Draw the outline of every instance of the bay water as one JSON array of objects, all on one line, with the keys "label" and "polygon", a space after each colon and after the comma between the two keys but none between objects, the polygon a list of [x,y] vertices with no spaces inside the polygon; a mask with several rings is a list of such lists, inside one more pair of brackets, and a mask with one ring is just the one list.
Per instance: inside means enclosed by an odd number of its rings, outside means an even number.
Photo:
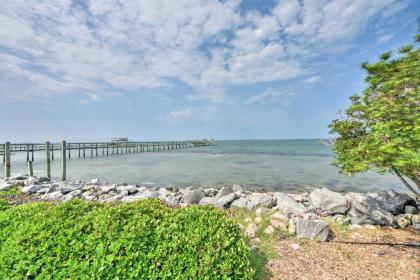
[{"label": "bay water", "polygon": [[[345,191],[359,191],[364,192],[391,189],[405,192],[404,186],[393,176],[388,174],[382,175],[370,172],[349,176],[339,173],[338,169],[331,165],[334,155],[331,147],[317,140],[244,140],[216,141],[216,146],[165,151],[104,156],[91,157],[88,149],[85,158],[77,159],[77,151],[72,151],[72,158],[67,160],[67,176],[69,180],[89,180],[93,178],[99,178],[102,182],[113,183],[146,184],[157,186],[204,187],[238,184],[252,190],[259,189],[285,191],[302,191],[324,186],[334,190]],[[26,172],[26,153],[12,154],[12,173]],[[34,170],[36,176],[45,176],[45,152],[35,153]],[[59,180],[60,168],[59,152],[55,151],[55,159],[52,163],[52,173],[53,179]],[[0,176],[3,177],[3,167]]]}]

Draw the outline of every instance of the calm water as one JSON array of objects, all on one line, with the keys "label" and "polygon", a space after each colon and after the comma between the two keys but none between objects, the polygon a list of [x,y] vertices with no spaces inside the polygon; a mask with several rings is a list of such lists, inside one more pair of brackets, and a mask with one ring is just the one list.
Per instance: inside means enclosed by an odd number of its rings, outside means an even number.
[{"label": "calm water", "polygon": [[[110,156],[104,157],[90,158],[90,151],[87,151],[85,159],[76,159],[76,153],[72,154],[72,159],[67,161],[68,179],[75,179],[88,180],[92,178],[99,178],[103,181],[110,183],[137,183],[152,182],[156,185],[170,185],[206,187],[223,184],[240,184],[252,189],[301,190],[310,189],[320,186],[326,186],[332,189],[352,191],[367,191],[380,190],[392,188],[399,191],[405,191],[404,187],[395,177],[388,175],[380,175],[370,172],[350,177],[340,174],[337,169],[330,164],[333,158],[333,154],[330,147],[315,140],[245,140],[241,141],[217,141],[217,146],[169,151]],[[12,173],[26,171],[25,153],[12,155]],[[44,175],[44,153],[35,154],[34,175]],[[52,165],[52,175],[58,179],[60,168],[58,155],[56,151],[56,159]],[[3,176],[3,167],[0,176]]]}]

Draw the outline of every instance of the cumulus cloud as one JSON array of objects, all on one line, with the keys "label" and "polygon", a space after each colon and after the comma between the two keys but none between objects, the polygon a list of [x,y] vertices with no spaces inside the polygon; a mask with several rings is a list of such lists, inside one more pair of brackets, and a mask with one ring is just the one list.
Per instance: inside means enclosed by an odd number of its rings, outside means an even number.
[{"label": "cumulus cloud", "polygon": [[[0,82],[19,85],[19,92],[48,95],[77,92],[95,98],[104,93],[166,88],[171,87],[175,80],[192,88],[193,93],[185,97],[190,100],[206,100],[217,103],[230,102],[230,98],[224,89],[228,86],[243,85],[290,79],[308,74],[307,68],[314,56],[327,52],[329,46],[337,47],[349,42],[365,29],[369,22],[384,15],[389,16],[405,7],[407,1],[387,0],[347,0],[339,1],[317,0],[282,0],[274,4],[271,10],[264,14],[256,10],[242,9],[240,0],[158,0],[154,1],[128,0],[93,0],[87,1],[61,0],[41,1],[7,0],[0,3],[0,66],[2,73]],[[27,88],[22,88],[23,81]]]}]

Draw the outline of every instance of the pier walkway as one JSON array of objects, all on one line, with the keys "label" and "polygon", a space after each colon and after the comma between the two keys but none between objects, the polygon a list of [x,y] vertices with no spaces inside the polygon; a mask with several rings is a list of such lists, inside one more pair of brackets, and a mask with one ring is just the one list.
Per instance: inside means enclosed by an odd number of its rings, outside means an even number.
[{"label": "pier walkway", "polygon": [[35,152],[46,151],[46,156],[42,158],[46,160],[47,168],[47,176],[50,177],[50,161],[55,159],[54,152],[59,152],[62,163],[62,179],[65,178],[66,157],[70,158],[75,155],[71,152],[76,150],[76,157],[81,158],[88,156],[92,157],[147,152],[161,151],[190,148],[211,146],[215,145],[215,141],[206,139],[183,141],[154,141],[150,142],[130,141],[126,138],[117,138],[107,142],[84,142],[66,143],[66,141],[61,141],[61,143],[51,143],[48,141],[44,143],[13,143],[7,142],[4,144],[0,144],[0,156],[2,156],[5,170],[4,174],[5,178],[10,176],[10,169],[11,155],[15,153],[26,153],[26,159],[28,166],[29,173],[32,173],[31,170],[32,163],[35,159]]}]

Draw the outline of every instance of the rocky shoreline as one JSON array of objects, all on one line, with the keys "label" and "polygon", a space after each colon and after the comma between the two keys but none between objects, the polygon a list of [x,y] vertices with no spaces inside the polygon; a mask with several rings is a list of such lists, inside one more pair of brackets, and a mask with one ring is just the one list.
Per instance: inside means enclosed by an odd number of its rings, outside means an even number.
[{"label": "rocky shoreline", "polygon": [[0,178],[0,191],[4,191],[17,186],[23,194],[33,197],[40,201],[48,201],[65,202],[77,198],[89,201],[106,202],[131,202],[148,198],[157,198],[163,200],[169,207],[184,207],[194,204],[210,204],[223,209],[242,209],[256,212],[256,221],[250,221],[244,228],[246,234],[252,239],[257,228],[258,216],[269,214],[271,218],[271,223],[265,230],[268,234],[276,229],[284,230],[299,237],[317,238],[322,241],[326,241],[329,235],[329,225],[321,218],[329,216],[340,224],[351,224],[354,228],[360,225],[387,226],[395,228],[404,228],[410,226],[420,231],[420,204],[410,195],[398,193],[392,190],[379,192],[363,193],[341,193],[332,191],[325,188],[318,188],[310,192],[295,193],[271,192],[260,193],[247,191],[238,185],[200,189],[169,187],[158,188],[146,185],[142,186],[123,184],[102,184],[99,179],[93,179],[88,182],[77,181],[51,182],[46,178],[29,177],[23,174],[15,174],[6,180]]}]

